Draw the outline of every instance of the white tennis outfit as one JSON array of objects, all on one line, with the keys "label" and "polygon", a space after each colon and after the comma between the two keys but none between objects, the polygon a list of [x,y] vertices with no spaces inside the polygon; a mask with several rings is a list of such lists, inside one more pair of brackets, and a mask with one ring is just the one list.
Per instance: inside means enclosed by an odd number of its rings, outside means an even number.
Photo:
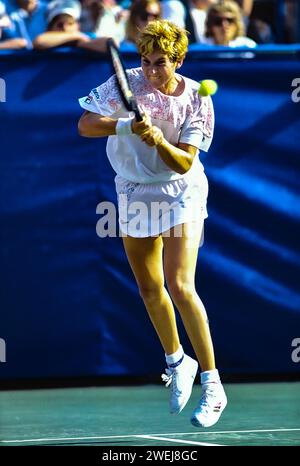
[{"label": "white tennis outfit", "polygon": [[[107,155],[116,175],[115,179],[119,210],[119,224],[122,234],[137,237],[145,237],[157,235],[183,223],[203,221],[207,216],[206,204],[208,191],[208,185],[203,166],[197,154],[191,168],[186,174],[182,175],[169,168],[161,159],[155,147],[148,146],[135,134],[127,135],[109,136],[107,143]],[[199,83],[188,78],[178,75],[184,80],[185,86],[183,93],[178,97],[165,95],[151,85],[145,78],[141,68],[127,70],[133,92],[142,111],[148,113],[153,124],[161,129],[166,139],[175,146],[180,142],[189,144],[207,152],[212,140],[214,125],[214,113],[211,97],[201,97],[198,93]],[[80,106],[85,110],[116,119],[133,116],[123,107],[114,75],[104,83],[91,91],[89,95],[79,99]]]}]

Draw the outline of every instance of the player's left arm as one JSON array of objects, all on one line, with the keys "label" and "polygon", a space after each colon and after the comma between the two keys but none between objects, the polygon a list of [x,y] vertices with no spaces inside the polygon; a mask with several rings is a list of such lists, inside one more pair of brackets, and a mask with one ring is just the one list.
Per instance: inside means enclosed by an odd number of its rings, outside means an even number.
[{"label": "player's left arm", "polygon": [[199,151],[197,147],[184,143],[179,143],[177,147],[168,142],[164,137],[162,141],[157,147],[157,151],[160,157],[166,164],[170,168],[180,174],[184,174],[191,168],[194,158]]},{"label": "player's left arm", "polygon": [[192,116],[186,119],[180,133],[180,138],[178,144],[174,145],[169,142],[164,136],[163,132],[157,126],[153,126],[140,136],[143,141],[150,146],[155,146],[160,157],[168,167],[180,174],[185,174],[191,168],[194,158],[198,153],[200,149],[207,151],[210,145],[212,139],[214,123],[214,115],[212,102],[210,96],[203,99],[196,99],[196,104]]},{"label": "player's left arm", "polygon": [[185,143],[179,142],[176,147],[165,139],[161,130],[157,126],[153,126],[147,132],[140,136],[142,140],[151,146],[156,146],[157,151],[160,157],[165,163],[168,167],[180,174],[184,174],[191,168],[194,158],[200,149],[192,145]]}]

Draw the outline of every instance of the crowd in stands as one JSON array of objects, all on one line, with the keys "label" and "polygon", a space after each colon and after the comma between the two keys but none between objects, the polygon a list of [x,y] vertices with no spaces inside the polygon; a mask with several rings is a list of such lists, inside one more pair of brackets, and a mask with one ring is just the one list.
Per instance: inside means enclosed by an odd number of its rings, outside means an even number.
[{"label": "crowd in stands", "polygon": [[[107,40],[110,36],[119,44],[130,44],[134,46],[139,33],[150,21],[161,18],[168,19],[188,30],[190,43],[203,44],[204,46],[219,45],[234,47],[254,47],[258,44],[276,43],[276,1],[246,0],[99,0],[0,0],[0,49],[37,49],[41,50],[65,46],[72,46],[105,53]],[[300,16],[297,10],[300,6],[297,0],[285,0],[284,5],[285,9],[284,24],[285,37],[283,42],[288,43],[297,42],[299,34],[296,18]]]}]

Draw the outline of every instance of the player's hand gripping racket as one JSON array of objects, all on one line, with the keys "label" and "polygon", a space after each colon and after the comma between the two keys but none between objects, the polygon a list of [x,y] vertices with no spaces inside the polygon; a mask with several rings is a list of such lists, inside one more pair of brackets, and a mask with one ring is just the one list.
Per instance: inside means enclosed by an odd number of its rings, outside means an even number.
[{"label": "player's hand gripping racket", "polygon": [[134,111],[135,115],[137,121],[142,121],[143,117],[138,107],[137,102],[130,86],[129,80],[126,71],[122,62],[120,54],[118,49],[116,45],[112,39],[108,39],[107,44],[113,66],[116,76],[116,80],[120,95],[125,106],[128,111]]}]

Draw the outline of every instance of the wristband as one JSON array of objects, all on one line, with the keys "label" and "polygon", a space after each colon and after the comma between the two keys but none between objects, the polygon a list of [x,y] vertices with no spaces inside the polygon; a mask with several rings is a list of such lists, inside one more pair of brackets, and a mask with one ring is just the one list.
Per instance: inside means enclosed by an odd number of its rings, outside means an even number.
[{"label": "wristband", "polygon": [[131,123],[132,125],[132,118],[119,118],[116,127],[116,135],[120,136],[129,135],[133,134]]}]

